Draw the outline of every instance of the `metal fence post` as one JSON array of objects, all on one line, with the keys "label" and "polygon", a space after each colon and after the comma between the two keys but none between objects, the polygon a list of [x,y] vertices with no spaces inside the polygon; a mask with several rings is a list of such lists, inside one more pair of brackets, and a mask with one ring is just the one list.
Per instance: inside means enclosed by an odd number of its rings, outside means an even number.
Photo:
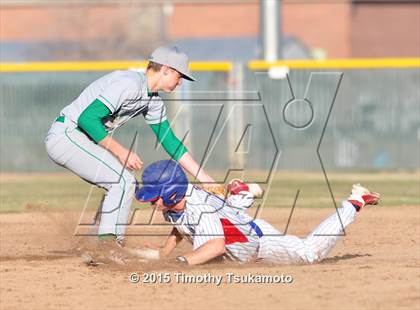
[{"label": "metal fence post", "polygon": [[229,152],[229,161],[230,167],[239,167],[243,168],[245,163],[244,154],[238,147],[238,143],[242,135],[244,114],[243,107],[243,102],[237,101],[239,99],[243,97],[242,93],[244,89],[244,63],[237,62],[233,64],[232,69],[229,74],[229,102],[227,106],[228,114],[231,117],[228,121],[228,150],[236,150],[233,152]]}]

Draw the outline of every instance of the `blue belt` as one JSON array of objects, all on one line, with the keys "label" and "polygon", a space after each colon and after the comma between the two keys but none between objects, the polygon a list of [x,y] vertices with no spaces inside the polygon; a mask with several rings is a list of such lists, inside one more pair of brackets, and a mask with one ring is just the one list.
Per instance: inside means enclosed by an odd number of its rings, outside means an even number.
[{"label": "blue belt", "polygon": [[252,228],[256,233],[259,238],[263,237],[264,235],[262,231],[259,227],[254,221],[250,221],[249,223]]}]

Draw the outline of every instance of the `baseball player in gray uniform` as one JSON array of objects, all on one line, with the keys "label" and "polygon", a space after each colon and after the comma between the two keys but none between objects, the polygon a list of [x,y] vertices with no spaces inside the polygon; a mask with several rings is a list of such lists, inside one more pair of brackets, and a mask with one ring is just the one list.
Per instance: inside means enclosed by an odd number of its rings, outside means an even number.
[{"label": "baseball player in gray uniform", "polygon": [[176,259],[181,262],[190,265],[202,264],[222,255],[226,255],[232,259],[242,262],[257,260],[280,264],[312,263],[321,261],[328,255],[342,234],[342,229],[354,221],[357,212],[361,210],[365,205],[376,205],[379,201],[379,194],[370,191],[359,184],[353,185],[350,197],[342,202],[342,206],[338,210],[342,224],[336,212],[323,221],[313,232],[303,239],[289,235],[284,235],[267,222],[261,219],[254,219],[246,214],[246,209],[252,205],[254,197],[262,194],[261,188],[256,184],[246,184],[239,180],[233,180],[228,186],[228,198],[223,199],[189,183],[181,167],[174,161],[157,161],[146,167],[142,175],[143,187],[136,189],[136,200],[152,202],[163,212],[165,219],[173,224],[173,229],[164,245],[159,250],[147,249],[138,251],[139,256],[156,259],[169,254],[185,236],[193,245],[193,250]]},{"label": "baseball player in gray uniform", "polygon": [[184,145],[174,134],[167,119],[165,106],[157,91],[172,92],[184,79],[195,81],[188,69],[189,60],[186,54],[173,47],[159,47],[151,54],[146,72],[130,71],[116,71],[108,74],[91,83],[74,101],[63,109],[52,125],[45,139],[46,150],[50,158],[59,165],[65,167],[83,179],[108,191],[102,203],[98,236],[102,239],[121,241],[120,237],[124,236],[126,224],[135,190],[136,180],[131,171],[141,169],[143,162],[135,152],[123,146],[114,139],[112,133],[119,127],[135,116],[142,115],[156,135],[158,140],[170,157],[180,163],[183,168],[201,182],[210,183],[215,182],[194,160]]}]

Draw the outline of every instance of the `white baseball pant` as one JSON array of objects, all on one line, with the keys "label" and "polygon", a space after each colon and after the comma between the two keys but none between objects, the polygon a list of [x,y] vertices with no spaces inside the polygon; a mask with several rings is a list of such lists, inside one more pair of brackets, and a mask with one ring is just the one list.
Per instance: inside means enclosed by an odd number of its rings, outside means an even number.
[{"label": "white baseball pant", "polygon": [[265,235],[259,239],[260,243],[258,254],[258,259],[268,262],[279,264],[288,264],[311,263],[318,262],[326,258],[336,243],[341,237],[343,233],[342,229],[354,221],[356,213],[354,206],[347,201],[342,201],[342,207],[338,209],[341,218],[341,222],[336,212],[323,221],[319,226],[304,239],[289,235],[282,235],[281,232],[265,221],[257,218],[255,221]]}]

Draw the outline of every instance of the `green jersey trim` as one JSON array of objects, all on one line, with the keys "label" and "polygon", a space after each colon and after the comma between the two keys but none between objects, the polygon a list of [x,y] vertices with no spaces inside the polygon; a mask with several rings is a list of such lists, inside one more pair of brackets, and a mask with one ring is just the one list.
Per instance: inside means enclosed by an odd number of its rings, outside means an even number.
[{"label": "green jersey trim", "polygon": [[112,112],[108,108],[103,102],[98,99],[95,99],[80,115],[78,121],[78,126],[87,134],[97,143],[103,140],[108,134],[101,120]]},{"label": "green jersey trim", "polygon": [[171,156],[171,158],[177,161],[188,151],[181,141],[177,138],[170,127],[170,123],[166,120],[158,124],[149,124],[149,125],[155,134],[159,142],[163,147],[167,153]]},{"label": "green jersey trim", "polygon": [[61,116],[57,117],[55,121],[56,122],[64,123],[65,122],[65,118],[62,114]]}]

